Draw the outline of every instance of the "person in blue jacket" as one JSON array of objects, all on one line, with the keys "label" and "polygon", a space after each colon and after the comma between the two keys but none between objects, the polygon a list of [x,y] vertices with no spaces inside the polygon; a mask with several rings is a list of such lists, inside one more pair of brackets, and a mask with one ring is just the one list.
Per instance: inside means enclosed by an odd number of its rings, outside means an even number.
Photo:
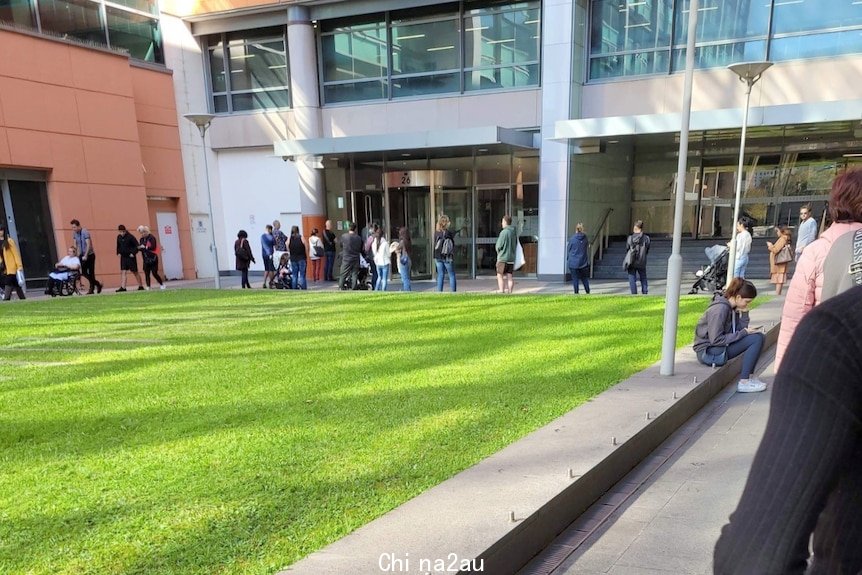
[{"label": "person in blue jacket", "polygon": [[584,225],[578,222],[575,234],[570,237],[567,243],[567,262],[573,284],[574,294],[579,294],[579,281],[582,282],[586,293],[590,294],[589,275],[589,246],[587,237],[584,231]]}]

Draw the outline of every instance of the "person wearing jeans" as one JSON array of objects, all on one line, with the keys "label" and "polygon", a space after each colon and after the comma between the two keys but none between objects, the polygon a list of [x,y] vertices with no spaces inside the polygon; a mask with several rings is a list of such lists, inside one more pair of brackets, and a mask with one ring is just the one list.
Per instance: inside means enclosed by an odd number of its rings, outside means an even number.
[{"label": "person wearing jeans", "polygon": [[736,277],[731,282],[723,296],[717,295],[697,323],[693,348],[700,362],[706,365],[714,365],[719,366],[742,354],[743,359],[737,391],[743,393],[764,391],[767,385],[754,375],[754,370],[764,344],[764,335],[759,328],[749,328],[749,318],[748,307],[757,294],[756,287],[749,281]]},{"label": "person wearing jeans", "polygon": [[454,255],[454,236],[449,229],[450,219],[447,215],[443,214],[438,218],[437,227],[434,237],[434,257],[436,266],[437,278],[437,291],[442,293],[444,284],[444,273],[448,273],[450,288],[452,292],[455,292],[457,287],[453,261]]},{"label": "person wearing jeans", "polygon": [[397,242],[393,242],[391,248],[396,254],[398,261],[398,268],[402,283],[402,291],[412,291],[410,277],[412,263],[410,256],[412,245],[411,237],[409,231],[406,227],[401,227],[398,232],[399,238]]},{"label": "person wearing jeans", "polygon": [[384,236],[382,228],[375,226],[373,234],[371,237],[370,250],[375,267],[377,271],[377,277],[374,287],[374,291],[386,291],[388,284],[388,279],[391,259],[390,244]]},{"label": "person wearing jeans", "polygon": [[637,295],[637,279],[639,279],[641,284],[641,292],[644,296],[648,294],[648,286],[646,269],[647,265],[647,258],[650,246],[650,240],[649,236],[643,233],[643,220],[637,220],[633,226],[633,233],[627,238],[627,258],[630,258],[626,269],[628,276],[631,295]]},{"label": "person wearing jeans", "polygon": [[572,281],[574,294],[579,294],[579,283],[582,282],[586,293],[590,294],[589,275],[589,244],[588,239],[584,232],[584,226],[581,222],[576,225],[576,233],[567,241],[567,262]]},{"label": "person wearing jeans", "polygon": [[734,272],[734,277],[744,278],[749,260],[749,255],[751,250],[752,238],[746,227],[746,220],[740,219],[737,223],[736,248],[736,258]]},{"label": "person wearing jeans", "polygon": [[325,228],[322,239],[324,247],[325,262],[324,265],[324,281],[335,281],[333,274],[333,269],[336,256],[336,236],[332,230],[332,221],[328,219],[325,223]]},{"label": "person wearing jeans", "polygon": [[289,254],[292,278],[292,289],[307,289],[306,276],[308,250],[304,239],[300,233],[298,226],[292,226],[290,236],[288,242],[288,250]]}]

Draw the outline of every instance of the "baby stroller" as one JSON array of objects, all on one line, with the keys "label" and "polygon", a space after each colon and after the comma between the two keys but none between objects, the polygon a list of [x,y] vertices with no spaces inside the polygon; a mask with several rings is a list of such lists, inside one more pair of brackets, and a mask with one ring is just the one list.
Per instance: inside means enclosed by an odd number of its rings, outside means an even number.
[{"label": "baby stroller", "polygon": [[277,266],[274,278],[270,280],[269,287],[272,289],[292,289],[292,277],[289,259],[286,254],[281,256]]},{"label": "baby stroller", "polygon": [[356,285],[351,287],[349,284],[351,278],[347,277],[341,286],[341,290],[348,290],[352,289],[357,290],[371,290],[372,288],[370,277],[370,271],[371,267],[368,261],[364,255],[360,253],[359,260],[359,270],[357,273],[357,278]]},{"label": "baby stroller", "polygon": [[705,291],[709,290],[714,291],[720,290],[726,279],[729,260],[729,250],[726,246],[718,244],[705,249],[705,253],[710,262],[709,265],[696,272],[697,279],[688,294],[697,294],[699,290]]}]

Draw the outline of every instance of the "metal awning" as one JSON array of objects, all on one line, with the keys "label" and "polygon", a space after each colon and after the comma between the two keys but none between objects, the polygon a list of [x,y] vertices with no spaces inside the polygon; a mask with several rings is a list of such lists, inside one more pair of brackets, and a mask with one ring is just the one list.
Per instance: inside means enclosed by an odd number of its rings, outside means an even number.
[{"label": "metal awning", "polygon": [[474,146],[490,146],[500,144],[523,149],[538,149],[532,133],[503,128],[496,126],[474,128],[418,132],[295,140],[285,140],[274,142],[274,155],[286,158],[293,158],[301,156],[319,156],[403,150],[425,150],[445,148],[458,148]]}]

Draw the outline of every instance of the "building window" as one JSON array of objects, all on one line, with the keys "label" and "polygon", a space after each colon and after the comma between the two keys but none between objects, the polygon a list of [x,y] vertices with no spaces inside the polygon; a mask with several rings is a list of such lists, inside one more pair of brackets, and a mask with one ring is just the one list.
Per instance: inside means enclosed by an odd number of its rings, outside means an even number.
[{"label": "building window", "polygon": [[321,24],[322,82],[323,102],[329,103],[468,92],[478,90],[519,88],[539,85],[540,69],[541,24],[539,2],[518,2],[491,0],[463,2],[463,9],[457,4],[442,5],[326,22]]},{"label": "building window", "polygon": [[[0,21],[62,36],[126,51],[131,58],[163,64],[164,60],[157,2],[153,0],[112,0],[108,3],[96,0],[0,0]],[[38,8],[38,22],[34,16]]]},{"label": "building window", "polygon": [[255,110],[289,108],[290,102],[288,63],[284,28],[272,28],[245,32],[239,32],[211,36],[207,39],[213,111],[217,113],[228,113]]},{"label": "building window", "polygon": [[[697,68],[721,67],[736,62],[770,59],[775,61],[856,53],[862,53],[862,4],[857,0],[828,0],[823,2],[774,0],[702,0],[698,9],[698,22],[695,64]],[[684,69],[688,24],[689,0],[591,0],[589,79],[594,80],[616,77],[672,73]]]}]

